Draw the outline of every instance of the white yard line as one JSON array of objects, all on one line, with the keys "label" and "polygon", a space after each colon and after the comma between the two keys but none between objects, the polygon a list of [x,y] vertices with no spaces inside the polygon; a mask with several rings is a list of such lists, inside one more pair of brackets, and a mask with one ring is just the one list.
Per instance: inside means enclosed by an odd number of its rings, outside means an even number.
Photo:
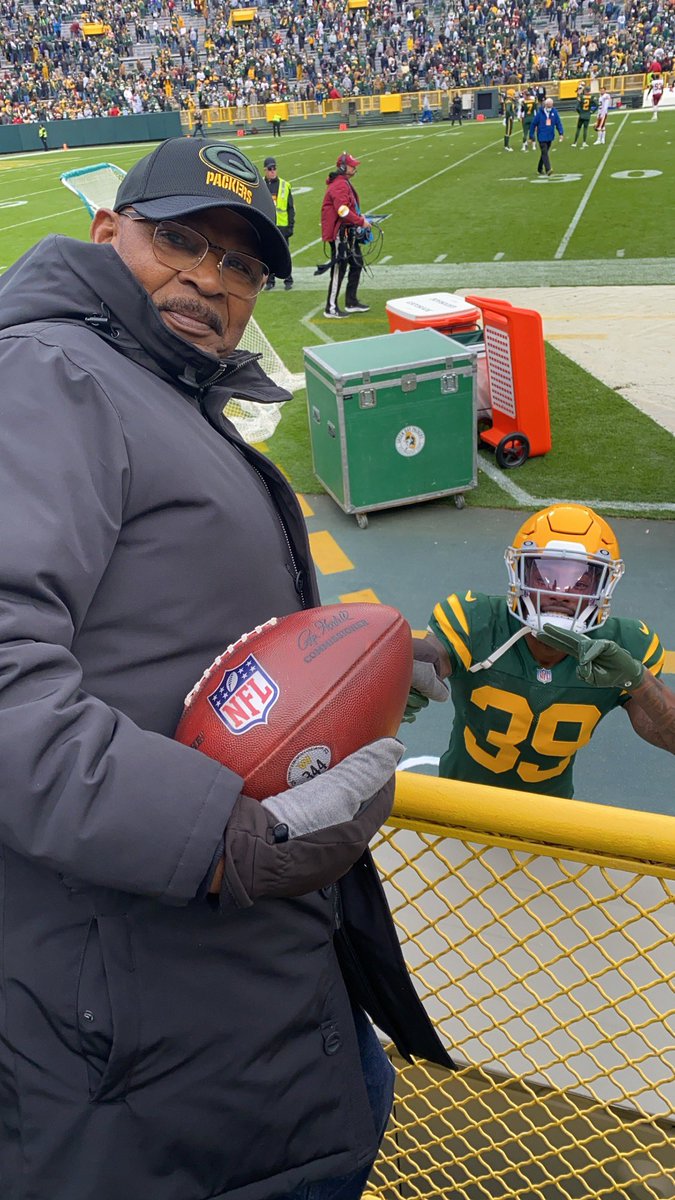
[{"label": "white yard line", "polygon": [[[487,150],[499,144],[500,138],[496,141],[490,141],[471,153],[428,176],[400,192],[386,199],[374,202],[369,206],[369,210],[376,211],[385,208],[418,189],[425,186],[432,181],[441,177],[473,158]],[[305,251],[321,243],[322,238],[316,238],[294,251],[292,257],[296,257]]]},{"label": "white yard line", "polygon": [[311,311],[301,318],[301,322],[313,335],[326,344],[334,342],[334,339],[321,328],[314,324],[313,318],[324,311],[324,306],[323,304],[311,310]]},{"label": "white yard line", "polygon": [[606,165],[613,147],[628,118],[629,113],[626,113],[619,125],[608,146],[605,154],[600,162],[563,238],[555,253],[554,259],[558,260],[562,258],[581,218],[597,182]]},{"label": "white yard line", "polygon": [[[502,471],[485,453],[479,453],[478,458],[478,466],[485,474],[516,502],[526,508],[544,508],[556,504],[580,503],[579,496],[573,500],[556,497],[534,497],[515,482],[508,471]],[[597,498],[585,498],[583,502],[593,508],[597,507],[612,510],[621,510],[638,513],[650,511],[675,512],[675,503],[663,502],[608,501]]]},{"label": "white yard line", "polygon": [[[580,260],[527,260],[515,261],[504,259],[481,262],[459,262],[435,261],[427,263],[392,263],[382,266],[381,261],[373,267],[372,286],[382,289],[406,289],[419,288],[420,292],[428,291],[469,289],[483,291],[489,287],[520,287],[597,286],[599,277],[608,286],[631,284],[675,284],[675,256],[659,258],[619,258]],[[322,279],[313,275],[314,267],[294,266],[294,274],[304,290],[321,289],[325,286]],[[311,245],[321,244],[318,238]]]},{"label": "white yard line", "polygon": [[2,232],[13,229],[22,227],[28,224],[42,222],[47,222],[51,221],[56,217],[78,211],[81,211],[81,205],[78,204],[65,210],[62,210],[56,213],[51,213],[24,221],[12,224],[2,226]]}]

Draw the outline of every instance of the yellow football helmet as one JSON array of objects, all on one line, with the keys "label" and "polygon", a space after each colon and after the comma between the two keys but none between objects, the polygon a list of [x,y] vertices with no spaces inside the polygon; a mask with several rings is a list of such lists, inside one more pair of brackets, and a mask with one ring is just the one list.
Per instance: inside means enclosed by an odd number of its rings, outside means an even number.
[{"label": "yellow football helmet", "polygon": [[509,579],[508,604],[514,616],[535,631],[540,630],[545,622],[580,632],[602,625],[609,617],[611,596],[624,570],[617,539],[608,523],[587,506],[576,504],[555,504],[534,514],[525,521],[505,555]]}]

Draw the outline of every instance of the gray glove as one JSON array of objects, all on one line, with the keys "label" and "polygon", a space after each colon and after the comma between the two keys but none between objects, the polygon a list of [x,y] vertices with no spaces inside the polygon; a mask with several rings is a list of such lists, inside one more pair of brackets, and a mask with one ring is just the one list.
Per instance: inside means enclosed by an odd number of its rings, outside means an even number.
[{"label": "gray glove", "polygon": [[362,748],[317,778],[259,803],[243,795],[238,798],[225,828],[221,908],[250,906],[257,898],[299,896],[336,882],[356,863],[381,825],[387,820],[393,804],[396,766],[405,748],[396,739],[382,739]]},{"label": "gray glove", "polygon": [[404,751],[403,745],[395,738],[384,738],[358,750],[331,769],[309,781],[262,801],[262,806],[288,828],[288,838],[294,838],[349,821],[366,808],[374,796],[393,775]]},{"label": "gray glove", "polygon": [[413,722],[420,711],[428,706],[429,700],[444,702],[449,698],[449,689],[439,675],[440,661],[437,649],[424,639],[413,638],[414,661],[409,695],[402,720],[406,723]]}]

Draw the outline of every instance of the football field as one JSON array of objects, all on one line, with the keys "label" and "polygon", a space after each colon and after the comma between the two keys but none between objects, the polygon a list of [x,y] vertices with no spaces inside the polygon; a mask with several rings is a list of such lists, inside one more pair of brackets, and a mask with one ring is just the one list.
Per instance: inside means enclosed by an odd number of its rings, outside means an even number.
[{"label": "football field", "polygon": [[[572,148],[573,118],[565,117],[565,140],[553,150],[554,175],[549,179],[536,176],[537,151],[522,152],[519,125],[511,140],[514,154],[503,151],[501,122],[466,123],[460,128],[441,121],[427,126],[397,126],[336,131],[289,131],[278,141],[266,136],[248,137],[240,145],[260,166],[267,153],[277,154],[280,173],[293,183],[297,215],[294,256],[299,268],[313,266],[320,247],[319,214],[325,176],[344,146],[362,161],[356,182],[368,211],[388,214],[381,262],[406,269],[400,275],[416,285],[507,285],[675,282],[672,199],[675,170],[675,110],[665,110],[655,123],[642,110],[611,113],[605,147]],[[22,251],[47,232],[57,231],[77,236],[86,231],[86,218],[75,199],[59,185],[59,172],[108,159],[127,169],[148,150],[148,145],[124,146],[9,156],[0,161],[0,205],[4,217],[0,240],[0,268],[4,269]],[[474,264],[492,264],[477,280]],[[462,278],[448,280],[456,265]]]},{"label": "football field", "polygon": [[[571,148],[575,117],[564,114],[565,140],[552,151],[553,177],[537,177],[537,151],[523,152],[519,125],[511,138],[513,153],[504,152],[502,122],[390,126],[347,130],[285,130],[281,140],[262,134],[237,141],[259,167],[268,153],[276,154],[280,176],[291,180],[295,201],[294,290],[261,296],[255,317],[291,371],[303,370],[303,346],[388,332],[385,303],[394,296],[433,291],[472,290],[486,296],[494,288],[675,285],[675,250],[672,199],[675,171],[675,110],[665,110],[654,123],[646,111],[611,112],[605,147]],[[484,506],[527,507],[550,498],[587,499],[610,514],[639,512],[663,518],[675,513],[675,438],[553,346],[547,345],[547,368],[554,450],[547,456],[530,460],[516,472],[499,472],[490,453],[479,454],[480,483],[467,502]],[[0,272],[45,234],[56,232],[86,239],[90,220],[80,202],[58,181],[62,171],[107,160],[127,169],[151,148],[145,144],[43,152],[0,159]],[[322,316],[327,277],[314,272],[325,259],[320,234],[320,209],[327,174],[344,148],[362,160],[355,182],[365,211],[385,217],[371,270],[361,283],[371,312],[347,321],[328,321]],[[268,448],[301,492],[321,491],[312,471],[304,396],[297,394]],[[655,312],[654,328],[664,346],[663,388],[672,387],[673,372],[666,362],[675,341],[672,312]],[[233,129],[214,135],[234,141]]]}]

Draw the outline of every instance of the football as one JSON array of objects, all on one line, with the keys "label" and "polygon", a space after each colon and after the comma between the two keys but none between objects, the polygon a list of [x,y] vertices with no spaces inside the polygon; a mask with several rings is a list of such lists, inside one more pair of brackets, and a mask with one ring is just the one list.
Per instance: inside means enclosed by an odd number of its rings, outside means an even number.
[{"label": "football", "polygon": [[397,734],[409,692],[413,660],[411,630],[400,612],[385,605],[353,603],[305,610],[266,622],[231,645],[210,666],[187,697],[175,738],[221,762],[244,779],[243,793],[260,801],[314,777],[373,740]]}]

